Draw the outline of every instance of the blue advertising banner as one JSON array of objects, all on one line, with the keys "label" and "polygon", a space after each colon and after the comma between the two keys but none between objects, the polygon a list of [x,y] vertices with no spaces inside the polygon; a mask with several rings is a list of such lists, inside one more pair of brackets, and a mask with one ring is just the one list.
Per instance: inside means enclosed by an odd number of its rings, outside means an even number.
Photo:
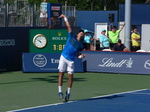
[{"label": "blue advertising banner", "polygon": [[[22,56],[22,65],[23,63],[22,67],[23,65],[22,71],[25,72],[58,72],[58,66],[59,60],[61,53],[23,53]],[[82,59],[76,59],[74,65],[75,69],[74,67],[75,72],[83,72],[83,68]]]},{"label": "blue advertising banner", "polygon": [[102,72],[119,73],[136,74],[150,74],[150,53],[143,53],[121,52],[115,52],[97,51],[83,51],[83,55],[84,53],[86,56],[83,61],[86,63],[86,71],[89,72]]}]

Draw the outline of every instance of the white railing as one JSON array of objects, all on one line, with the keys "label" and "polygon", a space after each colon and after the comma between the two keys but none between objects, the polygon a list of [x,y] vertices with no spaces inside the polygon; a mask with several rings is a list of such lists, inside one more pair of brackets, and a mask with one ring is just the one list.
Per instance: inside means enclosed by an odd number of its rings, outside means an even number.
[{"label": "white railing", "polygon": [[[36,5],[32,5],[27,3],[16,2],[18,3],[10,4],[6,4],[0,3],[0,27],[4,27],[7,26],[5,27],[14,26],[41,26],[41,20],[39,16],[40,14],[39,8],[36,7],[40,7]],[[62,13],[68,16],[68,18],[70,21],[72,25],[76,26],[76,8],[73,6],[62,6]]]}]

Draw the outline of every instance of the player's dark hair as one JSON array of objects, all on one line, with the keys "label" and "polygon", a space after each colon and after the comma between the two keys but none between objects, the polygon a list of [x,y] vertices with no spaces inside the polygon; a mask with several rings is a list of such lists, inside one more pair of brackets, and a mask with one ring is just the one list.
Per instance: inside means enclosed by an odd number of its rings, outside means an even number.
[{"label": "player's dark hair", "polygon": [[84,30],[79,30],[77,34],[81,32],[83,32],[84,34]]},{"label": "player's dark hair", "polygon": [[[77,38],[77,35],[81,32],[85,33],[84,32],[84,30],[79,30],[76,36]],[[84,36],[82,36],[80,41],[83,42],[84,40]]]}]

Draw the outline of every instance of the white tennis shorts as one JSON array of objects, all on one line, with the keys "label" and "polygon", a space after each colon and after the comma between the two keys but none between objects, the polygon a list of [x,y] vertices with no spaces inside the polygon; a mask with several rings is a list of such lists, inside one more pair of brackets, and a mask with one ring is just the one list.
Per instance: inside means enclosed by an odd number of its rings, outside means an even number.
[{"label": "white tennis shorts", "polygon": [[43,15],[43,13],[40,13],[40,18],[47,18],[47,13]]},{"label": "white tennis shorts", "polygon": [[74,72],[74,61],[70,61],[65,58],[61,55],[60,58],[58,68],[60,73],[61,72],[65,72],[67,68],[68,75],[69,74],[73,74]]}]

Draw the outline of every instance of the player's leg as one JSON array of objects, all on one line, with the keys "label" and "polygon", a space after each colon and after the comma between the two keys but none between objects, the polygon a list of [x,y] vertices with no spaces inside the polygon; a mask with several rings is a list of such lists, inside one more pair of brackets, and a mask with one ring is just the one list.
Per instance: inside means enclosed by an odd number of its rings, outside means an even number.
[{"label": "player's leg", "polygon": [[63,82],[64,72],[59,72],[58,85],[58,95],[60,99],[63,99],[63,95],[62,88]]},{"label": "player's leg", "polygon": [[67,64],[68,64],[67,68],[68,74],[68,88],[66,92],[65,102],[66,101],[67,102],[69,100],[71,92],[73,81],[74,65],[74,62],[72,61],[68,61]]},{"label": "player's leg", "polygon": [[[68,74],[68,88],[72,88],[73,80],[73,74]],[[67,92],[70,93],[70,91]]]},{"label": "player's leg", "polygon": [[66,64],[65,60],[63,56],[61,56],[60,59],[58,68],[59,70],[58,84],[58,94],[60,99],[63,99],[63,94],[62,89],[63,81],[64,73],[66,68]]}]

